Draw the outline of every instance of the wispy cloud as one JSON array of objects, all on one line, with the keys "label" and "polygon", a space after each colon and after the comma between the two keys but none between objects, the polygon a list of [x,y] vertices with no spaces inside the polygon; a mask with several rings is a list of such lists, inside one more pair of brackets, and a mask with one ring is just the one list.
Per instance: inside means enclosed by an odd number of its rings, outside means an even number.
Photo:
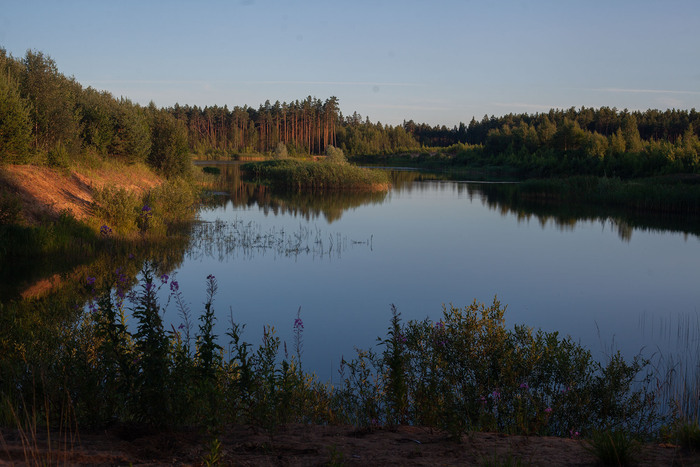
[{"label": "wispy cloud", "polygon": [[413,105],[386,104],[367,104],[363,106],[365,107],[375,109],[391,109],[408,110],[431,111],[448,111],[453,109],[447,107],[435,106]]},{"label": "wispy cloud", "polygon": [[534,104],[518,102],[502,103],[504,102],[493,102],[488,105],[498,106],[496,107],[515,108],[536,109],[543,110],[547,110],[561,108],[565,108],[565,106],[550,105],[538,104]]},{"label": "wispy cloud", "polygon": [[108,79],[104,80],[85,80],[86,83],[93,84],[151,84],[155,85],[182,84],[197,84],[202,85],[211,83],[211,81],[199,80],[135,80],[113,79]]},{"label": "wispy cloud", "polygon": [[416,83],[386,82],[375,82],[353,81],[251,81],[245,83],[250,84],[270,84],[277,85],[281,84],[288,85],[328,85],[351,86],[371,86],[404,87],[410,87],[423,86],[423,85]]},{"label": "wispy cloud", "polygon": [[96,84],[137,84],[160,85],[201,84],[233,84],[256,85],[320,85],[341,86],[404,87],[412,87],[425,86],[419,83],[399,82],[375,82],[353,81],[252,81],[237,81],[215,80],[140,80],[118,79],[101,79],[99,80],[86,80],[87,83]]},{"label": "wispy cloud", "polygon": [[606,92],[627,93],[657,94],[681,94],[700,95],[700,91],[674,90],[647,89],[619,88],[594,88],[593,90]]}]

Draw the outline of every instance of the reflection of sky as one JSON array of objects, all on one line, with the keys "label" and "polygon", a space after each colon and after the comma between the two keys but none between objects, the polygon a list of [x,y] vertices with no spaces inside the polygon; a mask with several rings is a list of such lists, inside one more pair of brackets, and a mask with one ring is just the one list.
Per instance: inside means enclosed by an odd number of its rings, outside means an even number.
[{"label": "reflection of sky", "polygon": [[[520,222],[514,214],[501,215],[450,181],[427,185],[428,189],[393,191],[382,204],[371,204],[344,212],[342,218],[329,226],[322,217],[309,222],[310,227],[321,231],[323,238],[343,236],[345,247],[341,254],[321,258],[308,255],[289,257],[267,253],[250,258],[235,256],[224,260],[186,259],[176,276],[195,314],[203,309],[205,277],[214,273],[220,284],[215,302],[220,336],[224,334],[231,311],[237,321],[247,324],[244,339],[258,345],[264,324],[274,325],[292,353],[292,324],[299,306],[304,324],[304,368],[315,371],[326,380],[342,356],[353,356],[353,347],[369,348],[389,325],[391,303],[396,304],[404,319],[440,318],[442,303],[466,306],[474,299],[489,303],[496,294],[503,304],[508,304],[507,322],[569,334],[593,350],[596,356],[614,342],[629,357],[645,346],[655,348],[653,336],[640,337],[639,323],[641,314],[660,316],[698,312],[700,293],[696,280],[700,275],[700,244],[694,236],[686,239],[680,234],[634,231],[629,242],[621,240],[614,226],[590,221],[578,222],[572,230],[561,230],[550,221],[543,226],[536,218]],[[300,217],[266,215],[258,207],[235,210],[230,206],[203,214],[203,220],[250,219],[265,229],[273,228],[292,232],[308,222]],[[372,245],[354,244],[372,238]]]}]

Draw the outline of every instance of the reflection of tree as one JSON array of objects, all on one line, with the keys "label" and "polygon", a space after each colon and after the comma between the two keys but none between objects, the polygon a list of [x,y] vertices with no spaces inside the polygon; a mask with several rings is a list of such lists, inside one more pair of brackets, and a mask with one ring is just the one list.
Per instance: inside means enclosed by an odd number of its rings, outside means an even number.
[{"label": "reflection of tree", "polygon": [[588,203],[563,203],[544,198],[524,198],[518,195],[514,184],[469,184],[471,192],[480,193],[484,204],[491,209],[499,211],[503,215],[514,214],[519,221],[530,221],[534,216],[543,227],[550,222],[561,230],[572,230],[578,222],[599,222],[604,226],[609,223],[623,241],[630,241],[634,230],[679,232],[700,236],[700,219],[696,216],[687,216],[670,213],[644,212],[616,207],[602,207]]},{"label": "reflection of tree", "polygon": [[308,219],[313,219],[323,215],[329,223],[340,219],[344,211],[366,204],[378,204],[384,202],[387,192],[345,192],[331,191],[320,193],[309,193],[274,191],[267,186],[242,180],[239,164],[216,165],[221,169],[221,174],[217,181],[211,183],[208,188],[218,193],[225,192],[229,196],[212,196],[208,205],[214,207],[220,207],[231,201],[235,207],[247,207],[257,205],[266,213],[271,212],[275,214],[290,214]]}]

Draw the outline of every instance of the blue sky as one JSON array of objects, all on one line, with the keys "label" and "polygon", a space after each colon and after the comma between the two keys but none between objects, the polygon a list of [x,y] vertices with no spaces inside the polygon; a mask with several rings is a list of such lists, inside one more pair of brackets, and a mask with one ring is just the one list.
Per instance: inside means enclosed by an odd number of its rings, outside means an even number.
[{"label": "blue sky", "polygon": [[581,1],[356,0],[352,1],[239,0],[229,1],[70,1],[2,0],[0,11],[0,45],[17,58],[23,56],[28,48],[41,51],[55,59],[60,71],[84,84],[146,105],[151,99],[159,106],[183,105],[259,106],[266,100],[293,101],[310,95],[323,99],[337,95],[343,114],[359,113],[381,123],[400,124],[404,119],[451,126],[487,115],[542,112],[554,108],[606,106],[633,109],[700,108],[700,1],[589,0]]}]

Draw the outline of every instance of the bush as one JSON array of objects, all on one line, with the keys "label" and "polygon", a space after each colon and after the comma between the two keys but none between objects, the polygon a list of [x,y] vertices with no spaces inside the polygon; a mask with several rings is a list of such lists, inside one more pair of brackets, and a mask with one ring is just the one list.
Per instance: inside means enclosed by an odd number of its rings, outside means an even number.
[{"label": "bush", "polygon": [[94,192],[94,204],[95,214],[113,229],[120,233],[125,234],[133,232],[136,228],[136,224],[137,216],[142,206],[138,195],[123,188],[105,187]]},{"label": "bush", "polygon": [[342,149],[337,148],[330,145],[326,147],[326,161],[336,164],[347,164],[347,159]]}]

